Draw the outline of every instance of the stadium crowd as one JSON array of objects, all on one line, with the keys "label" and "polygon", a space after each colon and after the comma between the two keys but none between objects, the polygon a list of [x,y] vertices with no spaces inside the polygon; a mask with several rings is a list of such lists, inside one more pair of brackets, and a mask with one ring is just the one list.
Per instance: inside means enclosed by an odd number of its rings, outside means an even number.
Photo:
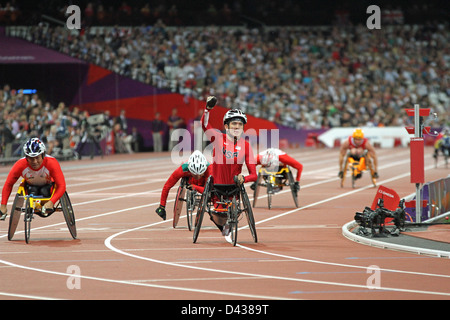
[{"label": "stadium crowd", "polygon": [[[450,112],[450,35],[448,22],[428,22],[421,24],[405,24],[401,10],[379,30],[370,30],[364,25],[351,23],[345,13],[335,14],[335,25],[302,27],[287,26],[227,27],[214,25],[214,18],[208,26],[182,27],[174,20],[167,19],[171,11],[163,6],[149,9],[149,20],[138,21],[140,26],[89,27],[94,24],[107,25],[128,16],[145,16],[146,6],[130,7],[124,2],[111,21],[99,22],[100,5],[93,6],[88,3],[84,9],[84,27],[80,32],[62,27],[39,23],[28,27],[26,34],[20,34],[27,40],[89,62],[142,82],[203,100],[210,95],[216,95],[225,106],[238,105],[246,112],[298,130],[350,126],[406,126],[412,122],[402,110],[416,103],[432,108],[439,116],[431,125],[435,127],[449,126]],[[71,111],[60,102],[41,102],[38,96],[27,96],[5,86],[0,93],[0,111],[3,125],[9,128],[16,140],[36,129],[51,141],[61,126],[58,121],[71,124],[65,128],[73,146],[80,140],[80,112],[75,109]],[[238,0],[228,8],[203,8],[208,13],[225,23],[224,13],[229,11],[234,18],[240,9]],[[175,18],[176,5],[171,7]],[[57,10],[62,14],[64,7]]]},{"label": "stadium crowd", "polygon": [[160,19],[154,26],[98,28],[85,30],[77,35],[62,27],[47,28],[39,26],[30,29],[29,36],[33,42],[90,62],[136,80],[202,99],[211,94],[218,96],[227,105],[239,105],[248,113],[299,129],[362,125],[377,126],[404,126],[408,120],[399,110],[417,103],[423,106],[431,106],[439,114],[441,119],[448,119],[450,102],[450,54],[448,45],[450,38],[448,24],[406,25],[393,25],[377,30],[370,30],[364,26],[341,28],[335,26],[316,28],[277,27],[261,29],[208,27],[190,28],[174,28],[165,26]]},{"label": "stadium crowd", "polygon": [[[93,122],[89,120],[93,116],[86,111],[82,111],[75,107],[71,110],[62,101],[55,105],[39,96],[38,92],[26,95],[22,89],[15,90],[6,84],[0,88],[0,162],[7,162],[22,155],[22,144],[32,137],[38,137],[46,144],[47,154],[66,159],[80,158],[82,149],[86,149],[89,155],[89,149],[84,147],[86,143],[98,143],[100,139],[108,138],[111,132],[114,136],[114,151],[118,153],[131,153],[138,151],[135,136],[127,132],[126,121],[119,116],[112,118],[107,110],[102,116],[100,123],[97,119]],[[93,149],[90,156],[97,154],[102,150]]]}]

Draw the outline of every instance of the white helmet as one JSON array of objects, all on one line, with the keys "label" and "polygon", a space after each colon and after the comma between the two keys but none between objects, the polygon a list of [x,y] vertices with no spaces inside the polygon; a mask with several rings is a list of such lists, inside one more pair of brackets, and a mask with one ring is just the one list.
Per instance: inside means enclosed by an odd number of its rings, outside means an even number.
[{"label": "white helmet", "polygon": [[227,112],[224,116],[223,121],[224,125],[227,124],[235,118],[240,119],[242,120],[245,125],[247,122],[247,118],[245,114],[245,113],[238,109],[232,109],[228,111]]},{"label": "white helmet", "polygon": [[196,175],[200,175],[204,173],[206,171],[209,164],[206,158],[199,150],[195,150],[191,155],[188,160],[188,169],[192,174]]},{"label": "white helmet", "polygon": [[265,167],[270,167],[279,165],[279,161],[277,153],[275,150],[276,149],[268,148],[262,157],[261,160],[261,164]]},{"label": "white helmet", "polygon": [[23,151],[25,155],[31,157],[35,157],[41,154],[45,153],[46,149],[45,144],[42,142],[37,138],[31,138],[25,143],[23,147]]}]

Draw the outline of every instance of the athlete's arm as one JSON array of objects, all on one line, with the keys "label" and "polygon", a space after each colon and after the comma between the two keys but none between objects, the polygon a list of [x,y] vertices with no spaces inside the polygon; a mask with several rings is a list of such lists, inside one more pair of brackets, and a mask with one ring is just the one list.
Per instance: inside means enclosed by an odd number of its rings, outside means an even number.
[{"label": "athlete's arm", "polygon": [[184,173],[181,166],[179,166],[171,175],[166,182],[163,187],[162,193],[161,194],[160,205],[165,207],[166,205],[167,198],[170,190],[184,175]]},{"label": "athlete's arm", "polygon": [[247,182],[253,182],[257,180],[256,161],[253,154],[253,151],[250,144],[246,141],[245,144],[246,151],[245,156],[245,160],[247,168],[250,174],[244,177],[246,183]]},{"label": "athlete's arm", "polygon": [[372,159],[374,168],[374,171],[377,172],[378,164],[377,156],[374,148],[370,143],[368,140],[366,143],[366,148],[371,159]]},{"label": "athlete's arm", "polygon": [[65,193],[66,189],[66,185],[65,178],[59,163],[55,158],[50,157],[46,157],[47,162],[43,165],[45,165],[49,171],[50,175],[55,183],[56,190],[52,197],[51,196],[50,200],[53,204],[57,202],[62,196]]},{"label": "athlete's arm", "polygon": [[341,146],[339,154],[339,172],[342,172],[344,169],[343,164],[349,145],[349,144],[348,140],[345,140],[341,145]]},{"label": "athlete's arm", "polygon": [[279,161],[287,165],[296,169],[297,170],[296,181],[300,181],[301,176],[303,168],[303,165],[299,162],[285,153],[286,154],[283,154],[279,155]]},{"label": "athlete's arm", "polygon": [[6,206],[13,187],[14,185],[21,176],[22,171],[26,168],[27,164],[27,162],[25,158],[19,160],[14,164],[9,173],[6,180],[2,190],[2,198],[1,202],[2,208],[4,208],[3,206]]}]

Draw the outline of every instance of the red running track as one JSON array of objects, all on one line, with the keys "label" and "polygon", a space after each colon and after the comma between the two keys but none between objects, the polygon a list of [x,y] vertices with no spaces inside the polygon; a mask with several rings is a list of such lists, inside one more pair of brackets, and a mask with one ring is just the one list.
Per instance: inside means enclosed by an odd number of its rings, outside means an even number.
[{"label": "red running track", "polygon": [[[295,208],[289,190],[284,190],[273,197],[273,209],[267,209],[266,198],[260,198],[254,211],[259,242],[254,244],[249,230],[242,222],[238,237],[238,247],[232,247],[206,217],[196,245],[192,243],[192,235],[183,216],[175,230],[172,226],[172,210],[175,187],[170,192],[168,206],[168,220],[162,221],[155,213],[163,183],[176,167],[168,153],[155,154],[149,153],[110,156],[102,159],[63,162],[62,166],[77,219],[78,240],[71,238],[62,216],[54,215],[46,219],[38,217],[32,222],[31,243],[26,245],[21,222],[12,242],[7,240],[8,219],[0,224],[0,269],[2,276],[0,287],[0,299],[187,299],[191,300],[222,299],[228,300],[255,299],[450,299],[450,260],[371,247],[348,240],[342,234],[341,226],[353,220],[355,212],[371,205],[376,189],[372,187],[367,173],[358,182],[358,188],[352,190],[349,180],[344,188],[340,188],[337,176],[338,149],[308,149],[287,150],[304,165],[299,196],[300,208]],[[402,198],[415,192],[415,188],[409,179],[409,148],[379,149],[379,183],[395,190]],[[450,173],[442,165],[435,170],[431,150],[427,148],[425,159],[427,182],[446,176]],[[0,167],[0,178],[2,185],[11,166]],[[373,265],[379,273],[369,273]],[[247,185],[247,190],[251,199],[253,194]],[[14,197],[10,196],[9,208]]]}]

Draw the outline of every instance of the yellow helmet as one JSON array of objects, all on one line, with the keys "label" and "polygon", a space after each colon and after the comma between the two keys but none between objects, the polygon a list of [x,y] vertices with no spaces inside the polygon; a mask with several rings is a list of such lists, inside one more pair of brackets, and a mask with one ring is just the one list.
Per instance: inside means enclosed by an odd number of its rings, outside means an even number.
[{"label": "yellow helmet", "polygon": [[360,128],[356,128],[353,132],[352,137],[356,139],[362,139],[364,138],[364,134],[362,129]]}]

